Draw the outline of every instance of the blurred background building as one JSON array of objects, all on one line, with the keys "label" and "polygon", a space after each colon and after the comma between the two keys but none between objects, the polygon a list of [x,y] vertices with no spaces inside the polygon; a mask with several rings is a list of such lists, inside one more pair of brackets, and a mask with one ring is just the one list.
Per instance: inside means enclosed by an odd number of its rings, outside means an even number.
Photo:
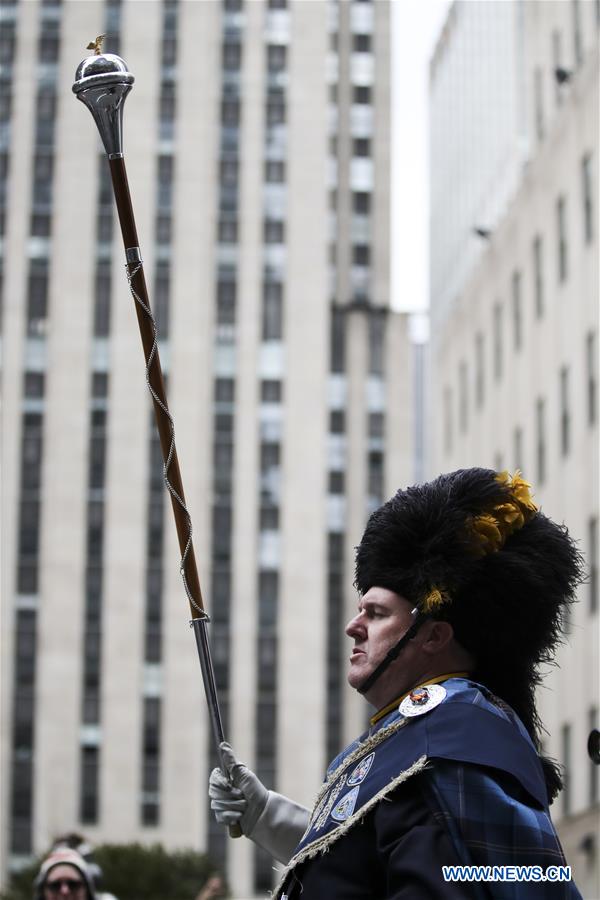
[{"label": "blurred background building", "polygon": [[534,485],[536,498],[548,515],[567,524],[585,556],[589,575],[571,615],[568,639],[539,691],[539,711],[548,732],[544,750],[564,766],[566,788],[551,810],[583,897],[599,897],[598,851],[600,840],[598,769],[587,759],[586,744],[590,730],[598,727],[599,686],[598,573],[598,73],[600,4],[591,2],[454,3],[451,10],[431,62],[431,384],[431,473],[472,465],[522,470]]},{"label": "blurred background building", "polygon": [[353,552],[369,512],[413,473],[412,404],[414,374],[406,318],[389,307],[389,4],[385,2],[106,0],[2,0],[2,241],[3,499],[2,522],[2,872],[45,849],[55,834],[77,827],[92,841],[141,841],[207,849],[226,870],[236,896],[264,895],[272,883],[272,861],[246,841],[230,842],[208,813],[205,785],[216,757],[210,743],[198,664],[178,570],[179,553],[162,482],[162,467],[104,154],[89,114],[70,91],[87,42],[106,32],[105,51],[122,55],[137,78],[125,110],[125,152],[149,290],[154,309],[207,610],[226,732],[237,752],[270,785],[310,805],[327,761],[361,728],[366,710],[344,690],[347,661],[343,628],[356,606],[352,583]]},{"label": "blurred background building", "polygon": [[385,0],[210,0],[4,0],[0,3],[2,351],[3,393],[1,841],[1,875],[45,848],[56,834],[77,827],[92,841],[139,841],[205,849],[225,868],[236,897],[264,896],[272,882],[272,861],[244,841],[229,841],[207,812],[206,781],[214,760],[168,503],[105,158],[92,119],[70,90],[87,42],[106,32],[105,50],[123,55],[137,79],[125,109],[125,154],[190,511],[227,734],[241,758],[272,786],[310,805],[327,761],[361,729],[366,709],[345,687],[346,654],[343,627],[353,611],[352,556],[369,511],[400,485],[467,464],[523,469],[547,513],[567,523],[587,557],[589,575],[570,623],[569,641],[539,694],[549,753],[565,765],[567,788],[552,810],[584,897],[598,896],[598,775],[584,752],[587,733],[598,721],[598,45],[600,2],[579,0],[453,3],[431,61],[431,341],[413,346],[407,316],[390,309],[390,4]]}]

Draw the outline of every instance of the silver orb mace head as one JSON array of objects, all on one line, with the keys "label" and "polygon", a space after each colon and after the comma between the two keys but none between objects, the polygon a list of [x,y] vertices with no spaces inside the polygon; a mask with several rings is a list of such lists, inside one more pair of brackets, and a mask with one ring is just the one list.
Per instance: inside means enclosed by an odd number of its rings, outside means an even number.
[{"label": "silver orb mace head", "polygon": [[77,69],[72,90],[91,112],[100,133],[108,158],[122,157],[123,153],[122,121],[124,100],[134,84],[134,77],[120,57],[114,54],[101,54],[95,53],[82,61]]}]

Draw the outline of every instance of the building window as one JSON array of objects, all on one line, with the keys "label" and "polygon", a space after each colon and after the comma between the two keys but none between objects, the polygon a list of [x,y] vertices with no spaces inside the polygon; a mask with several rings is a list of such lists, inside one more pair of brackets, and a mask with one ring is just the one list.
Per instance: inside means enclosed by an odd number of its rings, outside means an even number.
[{"label": "building window", "polygon": [[161,717],[160,698],[144,698],[143,711],[142,759],[142,787],[141,810],[141,823],[146,826],[157,825],[159,821],[160,761],[160,750],[161,742],[160,737]]},{"label": "building window", "polygon": [[545,400],[539,397],[536,403],[536,480],[539,485],[544,484],[546,477],[546,434],[545,411]]},{"label": "building window", "polygon": [[582,192],[583,208],[583,226],[585,243],[590,245],[594,236],[594,218],[593,195],[592,172],[592,159],[589,153],[583,157],[581,165]]},{"label": "building window", "polygon": [[354,138],[352,144],[352,154],[356,157],[370,157],[371,153],[371,141],[367,138]]},{"label": "building window", "polygon": [[371,52],[372,48],[372,39],[370,34],[353,34],[353,52]]},{"label": "building window", "polygon": [[95,280],[94,317],[94,337],[108,337],[110,326],[111,273],[111,264],[110,259],[102,259],[97,261]]},{"label": "building window", "polygon": [[331,434],[344,434],[346,426],[346,418],[344,410],[331,410],[329,418],[329,430]]},{"label": "building window", "polygon": [[263,235],[265,244],[280,244],[285,242],[285,226],[284,221],[272,219],[266,219],[264,222]]},{"label": "building window", "polygon": [[158,188],[157,204],[160,209],[170,209],[172,202],[172,191],[174,164],[173,155],[162,154],[158,158],[157,172]]},{"label": "building window", "polygon": [[[562,46],[561,35],[559,31],[555,30],[552,33],[552,48],[553,74],[555,74],[558,69],[562,68]],[[553,77],[554,84],[555,102],[558,107],[562,102],[562,87],[557,77]]]},{"label": "building window", "polygon": [[368,192],[353,192],[352,196],[353,204],[353,212],[361,214],[367,214],[370,212],[371,202],[371,194]]},{"label": "building window", "polygon": [[328,489],[329,493],[338,495],[344,493],[345,485],[345,477],[343,472],[339,471],[329,471],[329,480]]},{"label": "building window", "polygon": [[279,44],[269,44],[267,47],[267,67],[269,72],[274,73],[285,70],[287,59],[287,49],[285,45]]},{"label": "building window", "polygon": [[541,235],[537,235],[534,239],[533,244],[534,291],[535,312],[538,319],[542,318],[544,311],[544,287],[543,264],[543,243]]},{"label": "building window", "polygon": [[268,91],[266,112],[267,124],[269,126],[285,123],[286,118],[286,112],[285,95],[283,89],[279,87],[269,87]]},{"label": "building window", "polygon": [[522,343],[522,308],[521,275],[519,271],[514,271],[512,278],[512,301],[513,323],[513,335],[514,349],[517,351],[521,349]]},{"label": "building window", "polygon": [[539,66],[534,69],[534,97],[535,119],[535,133],[538,140],[543,140],[545,131],[543,93],[543,74],[542,70]]},{"label": "building window", "polygon": [[494,305],[493,312],[493,331],[494,351],[493,355],[494,369],[494,375],[497,381],[502,377],[503,369],[503,322],[502,307],[499,302]]},{"label": "building window", "polygon": [[343,309],[333,305],[332,312],[330,338],[331,339],[330,356],[331,373],[342,373],[345,371],[346,351],[346,324],[345,313]]},{"label": "building window", "polygon": [[353,104],[370,104],[372,101],[372,90],[370,86],[355,85],[353,88]]},{"label": "building window", "polygon": [[521,427],[517,426],[514,430],[513,437],[513,448],[514,468],[523,471],[524,467],[523,460],[523,433]]},{"label": "building window", "polygon": [[453,439],[453,424],[452,407],[453,405],[452,390],[448,385],[444,390],[443,404],[442,404],[444,420],[444,447],[446,454],[450,454],[452,451]]},{"label": "building window", "polygon": [[161,137],[172,137],[173,131],[173,124],[175,119],[176,105],[176,99],[175,84],[171,81],[164,81],[161,85],[161,90],[159,104],[159,114]]},{"label": "building window", "polygon": [[352,246],[352,261],[355,266],[368,266],[370,261],[370,247],[366,244],[357,244]]},{"label": "building window", "polygon": [[238,223],[237,218],[229,216],[223,216],[219,219],[218,228],[218,241],[222,244],[233,244],[237,243],[238,237]]},{"label": "building window", "polygon": [[385,434],[385,420],[382,412],[369,412],[368,427],[368,433],[370,438],[382,439]]},{"label": "building window", "polygon": [[221,124],[227,127],[238,126],[240,121],[240,103],[239,98],[235,97],[227,96],[221,101]]},{"label": "building window", "polygon": [[270,183],[283,183],[285,180],[285,162],[278,160],[267,160],[265,163],[265,175],[264,173],[265,182]]},{"label": "building window", "polygon": [[459,425],[462,434],[466,433],[468,426],[468,373],[466,361],[461,361],[459,365],[459,371],[458,375],[459,383]]},{"label": "building window", "polygon": [[260,507],[259,522],[260,531],[275,531],[279,529],[279,507],[273,503],[263,502]]},{"label": "building window", "polygon": [[557,199],[556,208],[557,246],[558,276],[559,282],[563,283],[567,279],[568,269],[567,242],[566,198],[562,196]]},{"label": "building window", "polygon": [[266,403],[281,403],[282,395],[282,382],[279,380],[261,380],[261,402]]},{"label": "building window", "polygon": [[231,325],[235,324],[236,307],[237,287],[236,281],[229,278],[220,278],[217,285],[217,323],[220,325]]},{"label": "building window", "polygon": [[281,282],[271,281],[266,281],[263,286],[262,330],[262,341],[281,340],[283,331],[283,286]]},{"label": "building window", "polygon": [[482,333],[478,332],[475,338],[475,394],[476,404],[478,408],[482,408],[485,398],[485,366],[484,343],[484,337]]},{"label": "building window", "polygon": [[560,440],[561,454],[564,456],[568,455],[570,448],[570,417],[569,394],[569,371],[568,367],[562,367],[560,373]]},{"label": "building window", "polygon": [[60,23],[54,20],[44,19],[43,28],[40,35],[38,53],[40,62],[45,63],[53,63],[57,62],[59,56],[60,42]]},{"label": "building window", "polygon": [[377,375],[381,376],[384,374],[385,362],[385,311],[382,310],[374,313],[369,316],[369,357],[368,370],[370,375]]},{"label": "building window", "polygon": [[42,336],[45,332],[47,313],[48,289],[48,259],[32,259],[30,265],[28,283],[27,314],[27,334],[31,336]]},{"label": "building window", "polygon": [[595,425],[597,421],[597,344],[595,332],[589,332],[586,338],[586,345],[587,407],[587,420],[589,425]]},{"label": "building window", "polygon": [[576,67],[580,66],[583,60],[583,51],[581,25],[581,5],[579,0],[571,0],[572,15],[573,23],[573,35],[574,57]]},{"label": "building window", "polygon": [[588,570],[589,610],[592,614],[596,612],[598,607],[598,544],[599,540],[598,529],[598,520],[596,516],[589,518],[588,525]]},{"label": "building window", "polygon": [[80,822],[88,824],[98,823],[99,818],[99,795],[98,786],[99,764],[99,748],[94,746],[81,746],[81,753],[80,814]]},{"label": "building window", "polygon": [[222,66],[224,70],[231,71],[235,71],[240,69],[242,51],[240,42],[234,41],[225,41],[222,48]]}]

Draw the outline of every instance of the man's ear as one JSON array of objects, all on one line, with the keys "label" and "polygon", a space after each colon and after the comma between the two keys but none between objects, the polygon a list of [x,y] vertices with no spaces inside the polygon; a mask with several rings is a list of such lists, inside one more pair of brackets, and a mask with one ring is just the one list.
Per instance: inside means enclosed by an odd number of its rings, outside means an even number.
[{"label": "man's ear", "polygon": [[434,620],[430,620],[427,624],[428,628],[422,646],[423,652],[433,655],[437,655],[448,647],[454,638],[454,631],[452,626],[449,622]]}]

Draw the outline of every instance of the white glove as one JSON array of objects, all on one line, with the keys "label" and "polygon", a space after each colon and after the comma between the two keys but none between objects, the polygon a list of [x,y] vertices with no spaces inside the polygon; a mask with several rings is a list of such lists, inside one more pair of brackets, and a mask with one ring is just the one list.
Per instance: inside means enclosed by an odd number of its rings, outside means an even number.
[{"label": "white glove", "polygon": [[246,766],[238,762],[229,744],[223,742],[220,746],[222,762],[228,772],[228,779],[219,768],[212,770],[209,781],[209,794],[213,811],[218,822],[224,825],[239,823],[243,833],[264,849],[280,862],[287,863],[293,850],[302,838],[309,821],[309,811],[280,794],[267,790],[255,774]]},{"label": "white glove", "polygon": [[268,800],[268,791],[253,772],[244,765],[238,762],[229,744],[224,742],[220,746],[222,764],[226,770],[225,775],[220,768],[214,768],[209,779],[209,795],[211,799],[211,807],[218,823],[228,826],[238,822],[245,835],[250,836],[253,829]]}]

